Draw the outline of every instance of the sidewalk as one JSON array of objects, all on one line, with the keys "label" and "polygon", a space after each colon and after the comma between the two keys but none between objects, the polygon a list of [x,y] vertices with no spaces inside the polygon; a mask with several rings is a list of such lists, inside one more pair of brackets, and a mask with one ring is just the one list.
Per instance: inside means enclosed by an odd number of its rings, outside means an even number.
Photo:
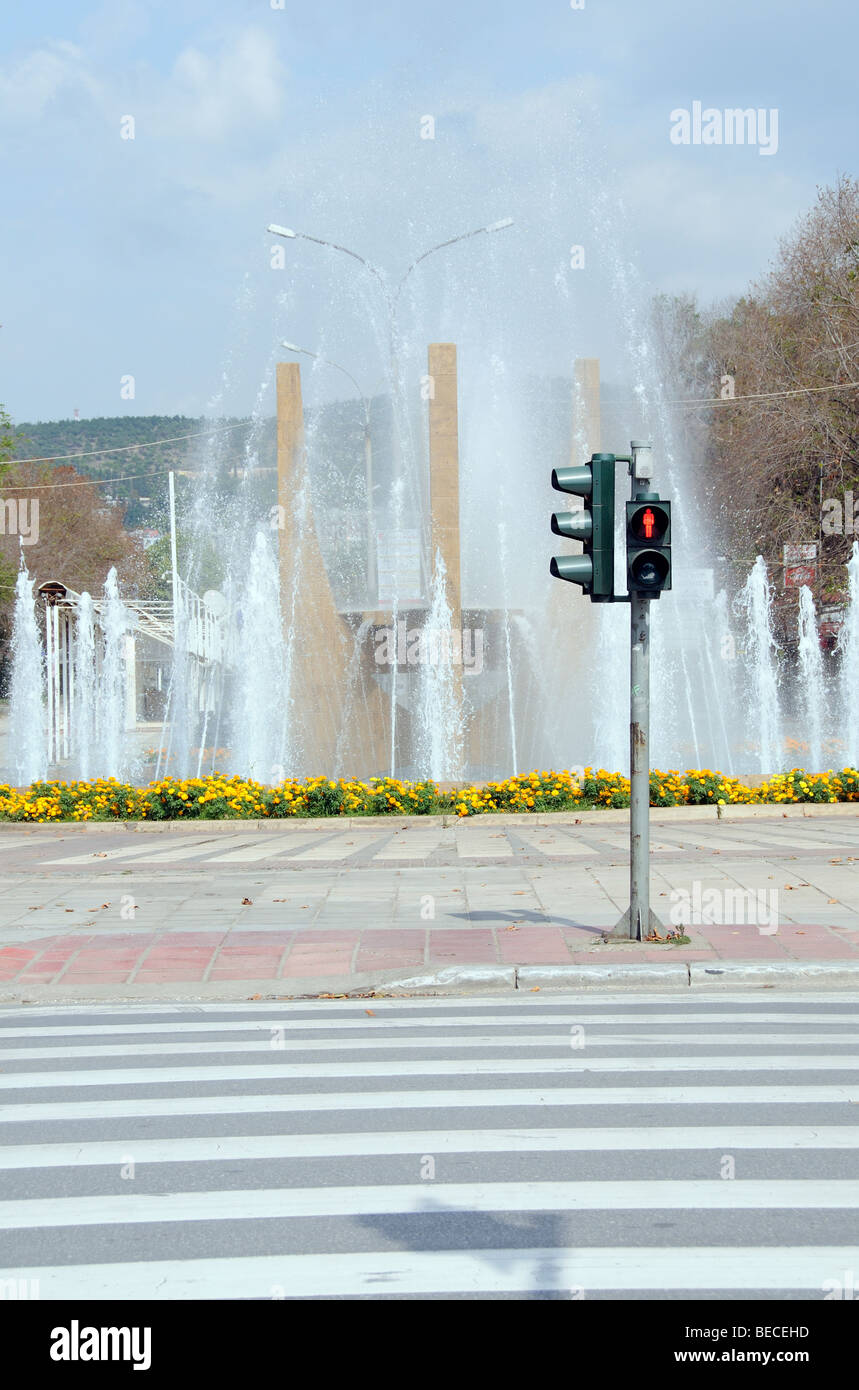
[{"label": "sidewalk", "polygon": [[429,993],[442,989],[552,987],[629,983],[640,973],[642,984],[749,983],[771,984],[825,982],[859,986],[859,938],[850,929],[824,926],[781,927],[775,935],[762,935],[756,926],[704,926],[688,928],[691,945],[604,944],[597,930],[561,927],[505,926],[464,929],[392,929],[187,931],[74,933],[0,947],[0,1001],[101,998],[240,997],[256,994],[283,996],[379,991]]},{"label": "sidewalk", "polygon": [[[9,826],[0,836],[0,1002],[253,997],[565,988],[589,986],[692,988],[730,985],[859,987],[859,814],[853,807],[719,819],[694,812],[655,812],[652,825],[651,902],[667,933],[678,894],[704,906],[715,891],[725,925],[707,923],[708,912],[693,912],[688,944],[603,942],[628,900],[626,813],[585,813],[580,817],[486,817],[458,823],[306,821],[262,829],[240,822],[137,828],[130,826]],[[778,917],[749,922],[757,895],[778,894]]]}]

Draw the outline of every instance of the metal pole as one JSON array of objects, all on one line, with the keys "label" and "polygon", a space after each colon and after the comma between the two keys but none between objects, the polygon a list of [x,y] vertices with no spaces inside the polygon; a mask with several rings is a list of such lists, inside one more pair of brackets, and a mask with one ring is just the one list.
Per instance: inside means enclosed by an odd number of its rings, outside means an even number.
[{"label": "metal pole", "polygon": [[54,702],[55,684],[53,641],[53,610],[50,604],[46,604],[45,618],[46,632],[47,701],[48,747],[48,761],[50,765],[54,760],[55,732],[55,706]]},{"label": "metal pole", "polygon": [[169,506],[170,528],[172,589],[174,640],[174,645],[178,619],[179,603],[176,525],[174,472],[170,470],[168,479],[169,487]]},{"label": "metal pole", "polygon": [[649,726],[650,704],[649,679],[650,653],[649,620],[649,599],[638,592],[630,595],[631,632],[630,757],[630,910],[629,937],[640,941],[648,934],[650,919],[649,888]]}]

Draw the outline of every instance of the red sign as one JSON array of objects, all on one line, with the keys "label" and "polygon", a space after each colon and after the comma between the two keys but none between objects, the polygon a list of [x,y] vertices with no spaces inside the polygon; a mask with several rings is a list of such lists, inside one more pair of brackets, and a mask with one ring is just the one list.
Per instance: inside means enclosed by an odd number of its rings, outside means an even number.
[{"label": "red sign", "polygon": [[785,587],[793,586],[798,587],[805,585],[811,587],[815,582],[816,569],[814,565],[794,565],[785,569]]}]

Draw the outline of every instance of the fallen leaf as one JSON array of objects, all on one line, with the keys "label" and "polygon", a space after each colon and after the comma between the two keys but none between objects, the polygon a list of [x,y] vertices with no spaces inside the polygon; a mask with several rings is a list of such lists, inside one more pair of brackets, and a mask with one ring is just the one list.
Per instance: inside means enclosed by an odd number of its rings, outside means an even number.
[{"label": "fallen leaf", "polygon": [[106,909],[110,908],[111,904],[109,903],[104,903],[101,905],[102,909]]},{"label": "fallen leaf", "polygon": [[259,993],[249,997],[252,1000],[258,1000],[262,998],[261,993],[260,995]]},{"label": "fallen leaf", "polygon": [[252,900],[246,897],[242,899],[242,905],[252,905]]},{"label": "fallen leaf", "polygon": [[528,992],[540,992],[541,987],[532,987],[530,991]]},{"label": "fallen leaf", "polygon": [[72,912],[75,910],[73,909],[67,908],[66,907],[65,912]]},{"label": "fallen leaf", "polygon": [[506,926],[506,931],[517,931],[518,927],[514,924]]},{"label": "fallen leaf", "polygon": [[837,904],[838,900],[833,898],[828,900],[829,905],[830,904]]},{"label": "fallen leaf", "polygon": [[366,1008],[365,1013],[366,1015],[374,1017],[376,1016],[374,1011]]}]

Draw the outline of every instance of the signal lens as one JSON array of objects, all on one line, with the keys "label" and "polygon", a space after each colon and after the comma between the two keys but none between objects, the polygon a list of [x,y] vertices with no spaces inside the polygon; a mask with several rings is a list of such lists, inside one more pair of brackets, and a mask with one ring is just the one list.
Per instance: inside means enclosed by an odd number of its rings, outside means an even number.
[{"label": "signal lens", "polygon": [[633,514],[630,521],[630,530],[635,539],[640,540],[659,542],[667,531],[668,520],[666,515],[662,510],[647,506]]}]

